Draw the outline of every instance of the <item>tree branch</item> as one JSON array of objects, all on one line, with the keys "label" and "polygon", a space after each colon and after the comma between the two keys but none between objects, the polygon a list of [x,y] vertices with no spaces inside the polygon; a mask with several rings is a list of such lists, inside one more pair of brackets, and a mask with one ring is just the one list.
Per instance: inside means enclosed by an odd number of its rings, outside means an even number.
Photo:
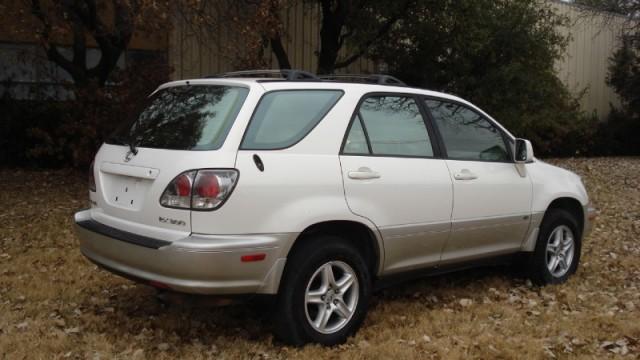
[{"label": "tree branch", "polygon": [[40,32],[40,41],[48,58],[69,73],[75,81],[77,73],[73,62],[63,56],[59,51],[56,44],[51,41],[50,37],[52,26],[47,17],[47,14],[45,13],[39,0],[32,0],[31,5],[31,12],[42,24],[43,28]]},{"label": "tree branch", "polygon": [[76,69],[86,69],[86,44],[85,31],[80,15],[82,10],[79,4],[76,1],[68,0],[63,2],[63,6],[71,23],[71,29],[73,37],[73,46],[72,44],[73,56],[72,61]]},{"label": "tree branch", "polygon": [[375,42],[388,33],[396,22],[399,21],[409,8],[409,6],[414,1],[410,0],[405,2],[403,7],[401,11],[399,11],[393,16],[383,23],[374,36],[361,44],[356,52],[345,59],[340,61],[336,61],[335,65],[335,69],[347,67],[357,60],[366,53]]},{"label": "tree branch", "polygon": [[132,0],[128,1],[129,6],[124,2],[120,0],[112,0],[114,8],[114,23],[116,43],[121,47],[126,47],[128,44],[134,32],[134,18],[139,10],[139,5],[137,1]]},{"label": "tree branch", "polygon": [[82,69],[86,68],[86,41],[85,36],[84,29],[80,22],[75,22],[72,24],[73,40],[73,62],[75,66]]}]

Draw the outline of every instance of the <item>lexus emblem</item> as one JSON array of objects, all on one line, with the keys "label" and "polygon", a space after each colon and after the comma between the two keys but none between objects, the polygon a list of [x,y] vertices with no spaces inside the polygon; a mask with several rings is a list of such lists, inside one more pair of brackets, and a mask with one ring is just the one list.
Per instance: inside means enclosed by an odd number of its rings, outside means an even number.
[{"label": "lexus emblem", "polygon": [[125,162],[129,162],[135,155],[132,151],[128,151],[125,156],[124,161]]}]

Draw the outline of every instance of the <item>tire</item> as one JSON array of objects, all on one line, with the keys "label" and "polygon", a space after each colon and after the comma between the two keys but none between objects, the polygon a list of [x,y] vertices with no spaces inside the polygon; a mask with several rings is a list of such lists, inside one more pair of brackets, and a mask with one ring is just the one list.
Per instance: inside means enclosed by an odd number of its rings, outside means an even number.
[{"label": "tire", "polygon": [[530,255],[527,270],[529,278],[537,285],[559,284],[565,282],[577,269],[580,260],[581,250],[581,240],[582,232],[578,225],[577,219],[568,211],[561,209],[549,209],[546,214],[541,225],[534,252]]},{"label": "tire", "polygon": [[[371,293],[371,276],[366,262],[356,248],[340,237],[324,235],[307,239],[289,255],[277,299],[274,323],[276,337],[288,344],[298,346],[311,342],[329,346],[342,343],[358,330],[365,318]],[[335,290],[336,285],[341,285],[344,291],[336,293],[329,289],[332,283]],[[331,270],[335,279],[333,283],[329,279],[327,269]],[[325,325],[319,316],[329,314]],[[354,280],[348,287],[347,274]],[[315,325],[311,324],[314,320],[318,320]]]}]

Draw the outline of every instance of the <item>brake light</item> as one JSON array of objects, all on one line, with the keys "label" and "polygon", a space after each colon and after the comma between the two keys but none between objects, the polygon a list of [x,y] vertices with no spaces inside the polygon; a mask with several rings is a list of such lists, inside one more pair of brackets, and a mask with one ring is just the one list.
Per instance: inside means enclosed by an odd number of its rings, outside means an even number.
[{"label": "brake light", "polygon": [[181,174],[172,180],[164,191],[160,200],[161,205],[166,207],[190,209],[191,198],[192,184],[195,177],[196,171],[189,171]]},{"label": "brake light", "polygon": [[216,175],[209,172],[202,172],[198,174],[196,181],[196,194],[201,197],[209,198],[213,198],[217,197],[220,192],[220,189],[217,177]]},{"label": "brake light", "polygon": [[96,192],[96,185],[94,171],[94,161],[92,161],[89,171],[89,190],[92,192]]},{"label": "brake light", "polygon": [[175,191],[177,195],[183,197],[192,195],[191,194],[191,178],[187,175],[185,174],[181,174],[176,178],[175,183]]},{"label": "brake light", "polygon": [[235,186],[238,178],[238,171],[231,169],[222,169],[218,170],[210,169],[203,169],[201,170],[194,170],[182,173],[172,180],[165,190],[160,200],[161,205],[167,207],[198,210],[213,210],[221,206],[230,194]]}]

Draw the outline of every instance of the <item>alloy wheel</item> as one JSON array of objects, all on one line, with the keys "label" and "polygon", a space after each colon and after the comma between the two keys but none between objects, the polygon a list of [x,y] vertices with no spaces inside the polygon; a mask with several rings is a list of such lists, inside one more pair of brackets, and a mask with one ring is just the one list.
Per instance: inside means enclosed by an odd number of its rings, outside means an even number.
[{"label": "alloy wheel", "polygon": [[571,229],[565,225],[560,225],[553,230],[548,238],[546,250],[546,261],[547,267],[552,276],[559,278],[565,275],[571,267],[573,261],[575,250],[575,244],[574,235]]},{"label": "alloy wheel", "polygon": [[311,277],[307,285],[305,295],[305,311],[307,320],[314,330],[324,334],[332,334],[342,329],[352,318],[358,304],[359,294],[359,285],[357,275],[353,268],[343,261],[330,261],[319,267]]}]

